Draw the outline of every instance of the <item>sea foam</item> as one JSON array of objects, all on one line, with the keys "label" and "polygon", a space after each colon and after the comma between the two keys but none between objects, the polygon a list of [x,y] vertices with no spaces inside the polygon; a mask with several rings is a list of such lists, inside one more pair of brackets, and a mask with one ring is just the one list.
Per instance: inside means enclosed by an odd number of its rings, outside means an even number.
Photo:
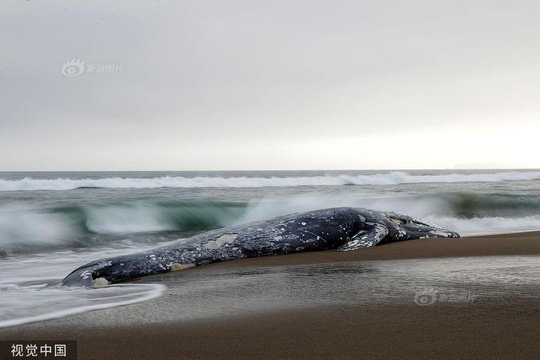
[{"label": "sea foam", "polygon": [[26,286],[22,286],[14,284],[0,284],[0,307],[5,310],[0,313],[0,328],[25,324],[33,322],[55,319],[99,309],[103,309],[137,303],[156,298],[162,295],[167,286],[159,284],[128,284],[109,286],[91,290],[84,288],[62,288],[52,287],[45,284]]},{"label": "sea foam", "polygon": [[426,175],[410,174],[406,172],[395,171],[387,173],[355,175],[299,176],[291,177],[242,177],[199,176],[193,177],[171,176],[144,178],[126,178],[114,177],[98,179],[72,179],[68,178],[46,179],[36,179],[29,177],[18,180],[10,180],[0,179],[0,191],[33,191],[37,190],[60,191],[85,188],[134,189],[157,188],[243,188],[321,186],[364,185],[391,185],[425,183],[451,183],[517,181],[540,180],[540,172],[505,172],[474,174],[446,174]]},{"label": "sea foam", "polygon": [[132,304],[145,301],[161,296],[167,287],[160,284],[124,284],[105,287],[91,290],[84,288],[61,288],[56,286],[62,278],[76,268],[97,258],[104,258],[132,253],[151,248],[151,245],[146,247],[115,249],[96,249],[86,252],[63,251],[7,257],[0,261],[0,328],[7,327],[68,316],[94,310]]}]

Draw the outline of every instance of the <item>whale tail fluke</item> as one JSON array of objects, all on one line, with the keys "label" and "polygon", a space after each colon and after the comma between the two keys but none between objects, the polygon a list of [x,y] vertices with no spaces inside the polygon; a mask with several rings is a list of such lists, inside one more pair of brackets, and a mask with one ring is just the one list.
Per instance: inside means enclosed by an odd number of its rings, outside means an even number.
[{"label": "whale tail fluke", "polygon": [[64,278],[57,286],[64,287],[81,287],[94,288],[94,281],[91,270],[85,269],[77,269],[71,273]]}]

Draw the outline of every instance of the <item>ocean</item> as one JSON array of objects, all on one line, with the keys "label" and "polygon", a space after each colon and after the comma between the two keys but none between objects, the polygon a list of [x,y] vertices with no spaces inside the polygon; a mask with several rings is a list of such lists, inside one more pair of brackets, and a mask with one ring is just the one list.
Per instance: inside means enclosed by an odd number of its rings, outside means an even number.
[{"label": "ocean", "polygon": [[76,267],[100,258],[142,251],[169,243],[206,230],[310,210],[341,206],[361,207],[408,214],[459,233],[463,236],[533,230],[540,230],[540,170],[444,170],[424,171],[263,171],[239,172],[0,172],[0,328],[147,300],[163,295],[165,285],[137,283],[117,285],[97,290],[75,289],[60,289],[53,286]]}]

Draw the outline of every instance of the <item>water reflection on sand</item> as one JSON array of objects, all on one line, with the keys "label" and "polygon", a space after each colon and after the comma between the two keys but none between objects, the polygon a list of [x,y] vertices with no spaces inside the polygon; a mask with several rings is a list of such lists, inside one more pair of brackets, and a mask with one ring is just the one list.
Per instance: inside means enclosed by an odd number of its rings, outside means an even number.
[{"label": "water reflection on sand", "polygon": [[165,283],[168,287],[165,297],[157,300],[174,309],[174,318],[194,319],[284,309],[313,307],[329,305],[359,305],[410,304],[414,307],[419,295],[428,292],[437,293],[437,306],[473,306],[472,301],[514,301],[536,299],[540,298],[540,288],[537,284],[540,273],[540,256],[497,256],[493,257],[475,257],[334,263],[259,267],[206,267],[184,272],[139,279],[140,282]]}]

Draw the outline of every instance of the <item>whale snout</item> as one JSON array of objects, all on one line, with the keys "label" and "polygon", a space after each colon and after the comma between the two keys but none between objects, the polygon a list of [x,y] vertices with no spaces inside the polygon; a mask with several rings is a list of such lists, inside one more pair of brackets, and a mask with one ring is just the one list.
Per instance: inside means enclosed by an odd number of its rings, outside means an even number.
[{"label": "whale snout", "polygon": [[388,220],[390,220],[397,230],[398,231],[400,240],[414,239],[429,238],[460,238],[460,235],[455,231],[444,229],[415,218],[405,215],[393,213],[384,213]]},{"label": "whale snout", "polygon": [[416,223],[411,223],[400,226],[407,235],[407,238],[460,238],[460,236],[457,232],[453,231],[422,223],[414,222]]},{"label": "whale snout", "polygon": [[459,238],[461,237],[459,233],[452,231],[445,231],[449,234],[448,235],[447,237],[452,238]]}]

